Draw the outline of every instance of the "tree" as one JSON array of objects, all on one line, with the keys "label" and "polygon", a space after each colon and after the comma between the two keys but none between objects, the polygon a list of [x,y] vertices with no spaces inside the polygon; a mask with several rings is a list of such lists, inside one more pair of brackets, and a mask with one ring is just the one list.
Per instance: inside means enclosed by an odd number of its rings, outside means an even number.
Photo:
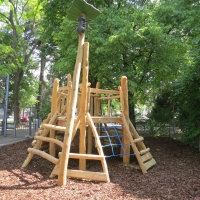
[{"label": "tree", "polygon": [[[94,4],[101,10],[101,15],[91,23],[92,29],[87,28],[86,32],[87,39],[90,43],[90,70],[89,79],[92,85],[97,81],[101,82],[102,87],[109,88],[117,88],[121,76],[125,74],[128,78],[129,88],[130,117],[134,120],[134,108],[137,103],[145,104],[151,101],[166,88],[170,91],[171,86],[184,72],[191,60],[190,57],[191,41],[189,42],[190,33],[195,34],[199,31],[193,30],[193,26],[195,21],[194,8],[198,13],[195,1],[187,1],[183,0],[179,1],[166,0],[164,1],[146,1],[145,3],[141,1],[87,1]],[[75,34],[75,25],[66,18],[67,12],[71,4],[70,0],[68,5],[64,2],[55,0],[45,4],[46,22],[46,29],[49,36],[48,40],[53,50],[55,64],[51,68],[53,74],[62,79],[68,73],[72,73],[75,60],[77,42],[77,38]]]},{"label": "tree", "polygon": [[[3,35],[2,44],[1,44],[5,52],[5,57],[4,62],[0,65],[6,69],[7,69],[7,73],[11,74],[12,79],[13,83],[13,94],[14,116],[15,120],[19,122],[20,116],[20,94],[21,84],[23,80],[24,75],[29,73],[28,71],[36,67],[33,61],[33,57],[34,51],[38,45],[38,36],[39,24],[41,17],[41,6],[40,2],[36,0],[26,1],[4,0],[1,5],[0,18],[0,22],[2,25],[1,34]],[[0,47],[0,54],[4,53]]]}]

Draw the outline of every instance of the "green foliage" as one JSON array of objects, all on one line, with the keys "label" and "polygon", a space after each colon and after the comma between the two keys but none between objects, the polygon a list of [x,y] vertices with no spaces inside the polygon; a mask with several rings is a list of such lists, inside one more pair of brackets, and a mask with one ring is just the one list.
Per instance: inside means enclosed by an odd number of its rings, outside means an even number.
[{"label": "green foliage", "polygon": [[173,98],[173,93],[172,89],[171,91],[164,91],[156,97],[155,101],[154,106],[152,109],[150,116],[150,118],[155,120],[157,122],[165,123],[169,123],[170,120],[173,120],[177,112],[177,104]]},{"label": "green foliage", "polygon": [[[135,112],[134,114],[135,105],[142,104],[150,104],[155,103],[153,114],[158,123],[164,123],[170,119],[174,119],[175,115],[179,117],[179,122],[183,121],[184,127],[184,136],[190,141],[198,136],[199,118],[197,108],[199,104],[199,79],[198,75],[199,57],[199,44],[200,18],[198,17],[200,13],[200,5],[199,1],[191,0],[183,0],[177,1],[171,0],[149,1],[139,1],[88,0],[87,2],[93,4],[101,11],[101,15],[92,22],[88,21],[90,28],[86,26],[86,39],[90,44],[90,62],[89,79],[93,87],[98,80],[101,84],[101,88],[116,89],[120,83],[121,76],[128,76],[130,118],[134,120]],[[17,71],[18,69],[22,70],[25,75],[29,72],[25,72],[35,65],[25,63],[23,52],[29,52],[36,39],[41,38],[43,51],[51,59],[50,68],[50,76],[65,80],[66,74],[73,73],[77,50],[78,36],[75,31],[77,24],[70,21],[66,17],[69,9],[72,4],[72,0],[67,1],[63,0],[40,1],[44,6],[42,11],[39,3],[35,1],[29,1],[19,24],[16,23],[16,32],[19,38],[16,48],[12,45],[11,29],[15,33],[11,25],[6,23],[5,17],[8,13],[1,12],[0,19],[4,19],[5,30],[1,29],[0,55],[2,59],[0,62],[0,68],[4,74]],[[30,81],[24,80],[19,90],[23,96],[31,96],[29,92],[25,93],[28,90],[27,85],[37,85],[30,76]],[[34,29],[35,34],[28,42],[22,35],[30,36],[29,27],[38,27],[38,29]],[[118,111],[118,102],[112,101],[112,106]],[[50,110],[48,104],[43,104],[44,108],[43,113]],[[40,20],[40,13],[44,14],[43,23],[38,23]],[[107,106],[102,106],[105,113]],[[10,5],[8,1],[4,1],[6,5]],[[24,2],[20,1],[20,7]],[[24,51],[23,47],[29,47]],[[11,6],[11,11],[15,7]],[[40,30],[43,34],[40,36]],[[35,94],[34,88],[32,93]]]},{"label": "green foliage", "polygon": [[41,112],[40,110],[39,115],[42,120],[46,119],[48,115],[51,111],[51,102],[47,101],[44,101],[42,105]]},{"label": "green foliage", "polygon": [[193,146],[197,144],[197,140],[200,134],[200,113],[198,109],[200,104],[200,71],[199,62],[195,67],[191,67],[184,75],[181,80],[177,83],[175,96],[176,96],[179,106],[178,113],[179,113],[178,117],[180,126],[184,132],[184,138],[183,136],[184,142],[185,142]]}]

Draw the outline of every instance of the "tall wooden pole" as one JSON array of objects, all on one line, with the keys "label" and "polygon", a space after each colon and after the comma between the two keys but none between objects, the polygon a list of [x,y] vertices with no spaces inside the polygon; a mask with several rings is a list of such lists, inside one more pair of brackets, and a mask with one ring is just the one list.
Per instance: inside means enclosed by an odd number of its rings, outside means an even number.
[{"label": "tall wooden pole", "polygon": [[72,88],[70,104],[70,108],[67,113],[67,121],[65,134],[62,151],[62,154],[60,162],[60,168],[58,178],[58,184],[59,186],[66,185],[67,171],[69,157],[70,147],[72,136],[76,108],[78,93],[78,88],[80,76],[81,67],[82,63],[83,55],[83,46],[85,38],[85,34],[84,33],[79,35],[79,39],[78,50],[77,54],[75,67],[73,77]]},{"label": "tall wooden pole", "polygon": [[[82,78],[81,97],[80,113],[81,117],[80,130],[79,149],[79,153],[81,154],[85,154],[86,152],[86,146],[85,142],[86,134],[86,110],[88,101],[87,98],[88,84],[88,80],[89,66],[88,68],[89,62],[89,43],[87,42],[84,43],[83,61],[82,74],[83,72]],[[86,170],[86,160],[84,159],[80,159],[79,162],[79,169],[82,170]]]}]

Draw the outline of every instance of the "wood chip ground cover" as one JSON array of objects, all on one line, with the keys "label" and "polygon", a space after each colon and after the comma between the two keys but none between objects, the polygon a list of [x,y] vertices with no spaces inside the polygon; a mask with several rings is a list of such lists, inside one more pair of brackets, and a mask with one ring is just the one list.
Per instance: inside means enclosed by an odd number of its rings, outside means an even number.
[{"label": "wood chip ground cover", "polygon": [[[62,187],[57,186],[57,179],[50,179],[49,177],[54,165],[41,157],[35,155],[30,164],[23,170],[20,168],[28,153],[26,148],[31,147],[31,139],[22,142],[0,147],[0,200],[18,200],[28,199],[35,200],[80,199],[100,200],[113,199],[160,200],[164,199],[191,200],[200,200],[200,153],[196,150],[177,141],[170,138],[145,138],[144,142],[147,147],[150,147],[151,152],[157,163],[157,165],[150,169],[147,174],[143,175],[138,167],[136,159],[133,156],[129,165],[124,165],[121,158],[117,157],[108,158],[107,161],[111,182],[109,183],[90,181],[75,179],[67,179],[67,185]],[[101,171],[101,165],[93,160],[87,163],[87,168],[92,171]],[[69,164],[69,168],[75,168],[77,164],[77,160],[70,160]],[[72,148],[77,148],[74,144]]]}]

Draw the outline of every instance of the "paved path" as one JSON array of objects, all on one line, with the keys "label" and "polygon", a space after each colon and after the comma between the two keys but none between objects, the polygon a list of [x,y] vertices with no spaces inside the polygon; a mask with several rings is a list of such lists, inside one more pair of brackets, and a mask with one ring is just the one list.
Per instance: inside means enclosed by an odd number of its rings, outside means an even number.
[{"label": "paved path", "polygon": [[19,142],[25,140],[30,139],[28,138],[33,138],[33,136],[30,136],[26,134],[27,135],[22,135],[14,137],[16,136],[13,134],[13,131],[8,131],[7,129],[7,134],[6,136],[2,135],[1,131],[0,134],[0,146],[3,146]]}]

